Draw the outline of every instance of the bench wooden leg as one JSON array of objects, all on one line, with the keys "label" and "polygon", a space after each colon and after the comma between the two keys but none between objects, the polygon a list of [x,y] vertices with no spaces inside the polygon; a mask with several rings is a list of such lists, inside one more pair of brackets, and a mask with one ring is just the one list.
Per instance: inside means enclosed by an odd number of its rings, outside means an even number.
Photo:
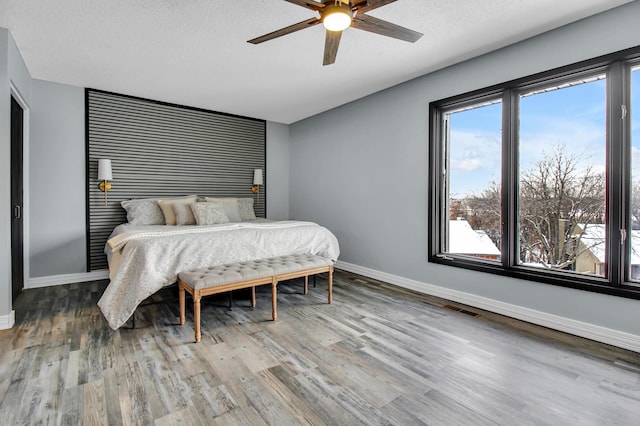
[{"label": "bench wooden leg", "polygon": [[201,305],[200,301],[201,297],[198,291],[196,290],[193,295],[194,305],[194,315],[195,335],[195,339],[196,343],[200,342],[201,338],[200,321],[200,315]]},{"label": "bench wooden leg", "polygon": [[254,286],[252,287],[251,288],[251,307],[254,308],[256,307],[256,295],[255,286]]},{"label": "bench wooden leg", "polygon": [[272,283],[272,320],[277,320],[277,281],[274,280]]},{"label": "bench wooden leg", "polygon": [[309,277],[307,274],[304,278],[304,295],[307,295],[308,293],[308,281]]},{"label": "bench wooden leg", "polygon": [[328,272],[328,304],[331,304],[332,302],[332,288],[333,282],[332,284],[333,276],[333,266],[331,266]]},{"label": "bench wooden leg", "polygon": [[184,326],[185,320],[185,290],[182,284],[179,284],[179,297],[180,319],[180,324]]}]

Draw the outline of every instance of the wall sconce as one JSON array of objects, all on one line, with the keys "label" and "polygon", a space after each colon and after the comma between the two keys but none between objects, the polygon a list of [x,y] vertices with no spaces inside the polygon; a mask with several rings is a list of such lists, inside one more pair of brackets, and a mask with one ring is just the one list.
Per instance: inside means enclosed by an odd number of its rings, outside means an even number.
[{"label": "wall sconce", "polygon": [[107,192],[111,189],[111,185],[110,180],[113,180],[111,163],[111,159],[98,159],[98,180],[101,181],[99,185],[99,189],[105,193],[105,207],[107,204]]},{"label": "wall sconce", "polygon": [[263,170],[261,169],[254,169],[254,176],[253,181],[252,192],[257,194],[257,200],[258,204],[260,202],[259,197],[259,187],[264,184],[263,181]]}]

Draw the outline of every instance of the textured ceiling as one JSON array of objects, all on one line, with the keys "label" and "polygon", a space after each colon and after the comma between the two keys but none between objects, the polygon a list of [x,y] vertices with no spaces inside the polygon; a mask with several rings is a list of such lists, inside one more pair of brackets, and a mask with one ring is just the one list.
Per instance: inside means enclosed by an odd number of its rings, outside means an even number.
[{"label": "textured ceiling", "polygon": [[247,40],[315,16],[315,12],[281,0],[0,0],[0,26],[10,30],[33,77],[40,79],[115,92],[285,123],[291,123],[440,68],[516,42],[540,33],[628,2],[621,0],[400,0],[371,12],[370,15],[425,33],[423,37],[413,44],[353,29],[344,32],[335,65],[323,66],[324,28],[319,25],[258,45],[248,44]]}]

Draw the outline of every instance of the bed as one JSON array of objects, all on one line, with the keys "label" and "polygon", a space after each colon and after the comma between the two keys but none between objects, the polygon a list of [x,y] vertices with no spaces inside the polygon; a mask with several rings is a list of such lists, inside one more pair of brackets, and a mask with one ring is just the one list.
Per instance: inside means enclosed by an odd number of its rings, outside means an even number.
[{"label": "bed", "polygon": [[328,258],[335,262],[340,254],[337,238],[327,229],[313,222],[295,221],[273,221],[259,219],[234,223],[192,226],[146,225],[123,224],[116,227],[110,237],[105,248],[109,263],[110,282],[98,303],[111,328],[117,329],[127,321],[141,302],[161,289],[176,282],[178,273],[203,267],[292,254],[314,254]]}]

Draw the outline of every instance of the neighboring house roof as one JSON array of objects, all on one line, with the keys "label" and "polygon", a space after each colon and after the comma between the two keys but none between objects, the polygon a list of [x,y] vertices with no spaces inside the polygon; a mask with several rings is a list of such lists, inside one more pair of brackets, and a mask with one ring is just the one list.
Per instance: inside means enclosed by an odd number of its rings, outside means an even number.
[{"label": "neighboring house roof", "polygon": [[588,248],[591,253],[597,258],[599,262],[604,263],[605,261],[605,252],[606,248],[605,243],[605,228],[604,224],[579,224],[578,227],[584,232],[581,238],[581,243]]},{"label": "neighboring house roof", "polygon": [[[604,224],[579,224],[578,226],[585,231],[581,238],[581,241],[601,263],[605,263],[605,252],[606,248],[605,244],[606,236]],[[640,264],[640,230],[632,230],[631,235],[631,264]]]},{"label": "neighboring house roof", "polygon": [[502,253],[500,251],[485,232],[480,230],[473,230],[466,220],[449,220],[449,252],[458,254],[485,255],[498,256]]}]

